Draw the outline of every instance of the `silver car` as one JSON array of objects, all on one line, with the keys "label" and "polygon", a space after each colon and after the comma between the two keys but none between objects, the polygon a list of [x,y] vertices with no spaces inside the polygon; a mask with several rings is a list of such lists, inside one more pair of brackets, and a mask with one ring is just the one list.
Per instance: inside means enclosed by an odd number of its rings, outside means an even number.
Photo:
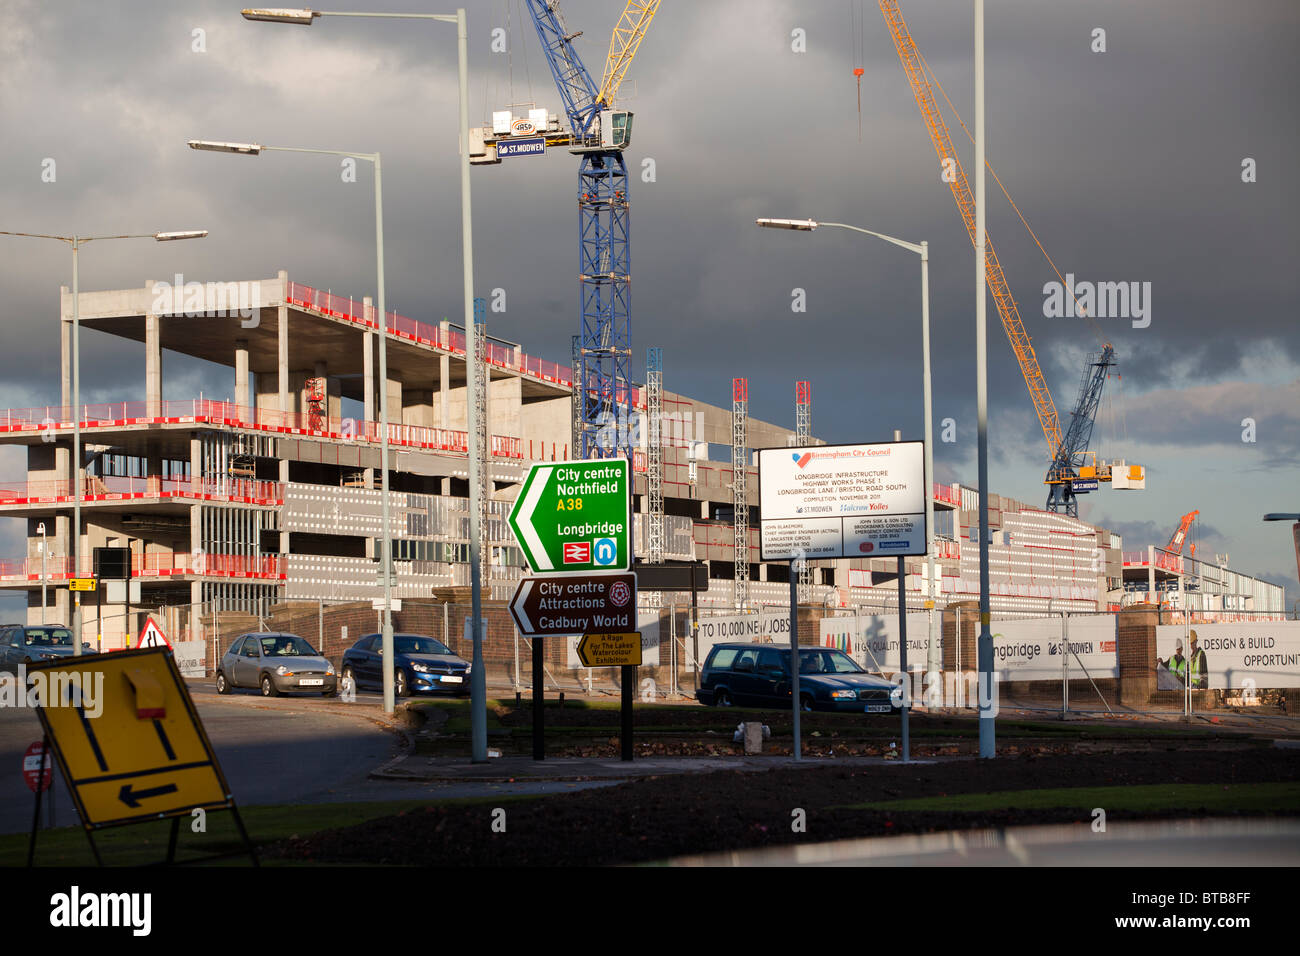
[{"label": "silver car", "polygon": [[270,632],[246,633],[237,637],[221,660],[215,678],[217,693],[225,694],[235,687],[259,688],[263,697],[273,697],[290,692],[309,692],[329,696],[337,695],[337,676],[333,665],[299,636],[287,633]]}]

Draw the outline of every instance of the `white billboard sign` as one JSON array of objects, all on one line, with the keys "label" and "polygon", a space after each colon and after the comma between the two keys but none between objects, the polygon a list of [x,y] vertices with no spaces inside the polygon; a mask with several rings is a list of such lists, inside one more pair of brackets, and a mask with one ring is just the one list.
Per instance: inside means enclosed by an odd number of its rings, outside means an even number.
[{"label": "white billboard sign", "polygon": [[1185,659],[1197,654],[1198,671],[1205,670],[1208,679],[1201,687],[1207,689],[1254,689],[1300,687],[1300,622],[1283,622],[1196,624],[1189,628],[1182,624],[1157,626],[1157,654],[1160,664],[1166,666],[1170,658],[1179,654]]},{"label": "white billboard sign", "polygon": [[926,554],[924,445],[921,441],[857,445],[833,445],[759,450],[759,513],[761,561],[777,560],[922,555]]},{"label": "white billboard sign", "polygon": [[[788,647],[790,622],[788,607],[757,614],[699,617],[697,633],[699,660],[702,666],[714,644],[736,642],[779,644]],[[694,642],[688,634],[685,640],[687,658],[694,653]]]}]

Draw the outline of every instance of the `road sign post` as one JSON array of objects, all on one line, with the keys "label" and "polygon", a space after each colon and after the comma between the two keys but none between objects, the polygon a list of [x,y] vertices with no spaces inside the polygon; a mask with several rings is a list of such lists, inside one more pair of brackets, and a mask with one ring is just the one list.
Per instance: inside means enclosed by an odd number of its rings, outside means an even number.
[{"label": "road sign post", "polygon": [[[628,572],[632,565],[630,461],[621,458],[533,464],[508,519],[527,564],[536,576],[522,579],[510,607],[519,633],[531,639],[533,667],[533,759],[544,760],[544,637],[635,632],[636,628],[636,576]],[[635,668],[623,667],[624,759],[631,759],[629,670],[635,683]]]}]

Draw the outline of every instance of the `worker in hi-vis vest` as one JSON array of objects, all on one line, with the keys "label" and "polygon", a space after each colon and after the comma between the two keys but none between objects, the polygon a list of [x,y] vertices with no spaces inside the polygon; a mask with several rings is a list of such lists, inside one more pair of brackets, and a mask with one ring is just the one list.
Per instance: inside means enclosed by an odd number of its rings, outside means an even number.
[{"label": "worker in hi-vis vest", "polygon": [[1188,671],[1190,687],[1194,689],[1208,689],[1208,667],[1204,650],[1199,648],[1197,634],[1193,629],[1190,633],[1190,643],[1191,653],[1188,663]]},{"label": "worker in hi-vis vest", "polygon": [[1183,654],[1183,648],[1181,638],[1176,642],[1174,654],[1164,663],[1170,673],[1174,675],[1181,683],[1186,684],[1187,678],[1187,661]]}]

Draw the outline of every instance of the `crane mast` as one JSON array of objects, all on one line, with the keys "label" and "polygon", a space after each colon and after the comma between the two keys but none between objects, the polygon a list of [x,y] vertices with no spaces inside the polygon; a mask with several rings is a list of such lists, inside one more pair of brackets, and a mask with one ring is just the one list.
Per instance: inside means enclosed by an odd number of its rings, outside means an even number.
[{"label": "crane mast", "polygon": [[573,453],[579,458],[631,455],[629,419],[630,396],[630,314],[631,310],[628,175],[622,152],[630,142],[632,114],[609,109],[661,0],[629,0],[613,32],[602,82],[598,90],[572,42],[579,34],[568,31],[556,0],[527,0],[530,12],[571,128],[566,144],[580,158],[577,197],[579,213],[579,329],[574,385],[579,436]]}]

